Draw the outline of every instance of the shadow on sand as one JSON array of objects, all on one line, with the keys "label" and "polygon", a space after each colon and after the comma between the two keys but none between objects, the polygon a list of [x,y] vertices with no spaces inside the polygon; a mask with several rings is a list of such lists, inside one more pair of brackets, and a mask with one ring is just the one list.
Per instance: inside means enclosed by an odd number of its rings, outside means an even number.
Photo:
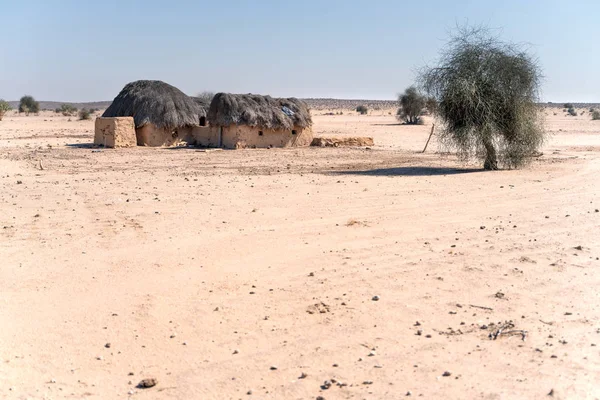
[{"label": "shadow on sand", "polygon": [[428,176],[451,175],[464,174],[468,173],[483,172],[483,169],[462,169],[438,167],[398,167],[396,168],[390,168],[359,171],[336,171],[332,174],[343,175],[381,176]]},{"label": "shadow on sand", "polygon": [[67,147],[75,148],[90,149],[102,149],[105,147],[94,145],[94,143],[69,143],[71,144],[66,144]]}]

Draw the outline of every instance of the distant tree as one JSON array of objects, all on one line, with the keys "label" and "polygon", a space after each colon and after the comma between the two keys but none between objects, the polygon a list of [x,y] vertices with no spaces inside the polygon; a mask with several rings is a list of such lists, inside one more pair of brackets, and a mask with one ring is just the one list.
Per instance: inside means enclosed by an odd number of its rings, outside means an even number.
[{"label": "distant tree", "polygon": [[439,136],[440,143],[456,149],[463,158],[476,157],[484,160],[484,169],[497,170],[499,161],[510,168],[522,166],[541,146],[545,137],[543,122],[538,105],[541,71],[535,59],[522,47],[502,41],[485,28],[460,28],[442,52],[437,66],[424,68],[420,73],[419,81],[426,92],[438,101],[437,116],[443,123]]},{"label": "distant tree", "polygon": [[356,111],[360,113],[362,115],[364,115],[368,113],[368,108],[364,105],[359,105],[356,109]]},{"label": "distant tree", "polygon": [[78,114],[79,118],[79,120],[89,120],[91,119],[91,115],[90,111],[86,108],[84,108],[80,110]]},{"label": "distant tree", "polygon": [[1,122],[4,116],[7,111],[11,110],[11,108],[8,102],[2,99],[0,99],[0,120]]},{"label": "distant tree", "polygon": [[195,96],[204,102],[205,102],[208,104],[210,104],[215,95],[215,93],[210,91],[204,91],[200,93],[197,96]]},{"label": "distant tree", "polygon": [[39,104],[32,96],[26,95],[21,98],[20,101],[19,106],[19,110],[18,108],[19,113],[25,113],[28,115],[29,113],[33,113],[35,114],[39,113],[40,108]]},{"label": "distant tree", "polygon": [[566,109],[569,109],[574,108],[573,104],[571,103],[566,103],[562,106]]},{"label": "distant tree", "polygon": [[421,114],[427,103],[427,99],[413,85],[412,87],[407,88],[403,94],[399,95],[398,101],[400,106],[397,113],[397,118],[403,121],[407,124],[421,124]]},{"label": "distant tree", "polygon": [[571,108],[568,108],[567,113],[572,116],[576,116],[578,115],[576,111],[573,107],[569,107]]},{"label": "distant tree", "polygon": [[425,105],[427,109],[431,114],[436,114],[438,105],[436,99],[433,97],[428,97],[426,100],[426,105]]},{"label": "distant tree", "polygon": [[592,111],[592,120],[600,120],[600,111],[596,110]]}]

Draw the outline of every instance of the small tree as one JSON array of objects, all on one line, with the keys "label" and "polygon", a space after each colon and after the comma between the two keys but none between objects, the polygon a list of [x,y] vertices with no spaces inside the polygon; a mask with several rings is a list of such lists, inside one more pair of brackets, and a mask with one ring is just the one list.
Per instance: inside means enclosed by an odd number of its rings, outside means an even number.
[{"label": "small tree", "polygon": [[85,108],[81,109],[78,114],[80,120],[90,120],[91,118],[91,114],[89,110]]},{"label": "small tree", "polygon": [[595,109],[592,113],[592,120],[600,120],[600,111],[596,110]]},{"label": "small tree", "polygon": [[564,109],[570,109],[574,108],[573,104],[571,103],[566,103],[563,105]]},{"label": "small tree", "polygon": [[359,105],[356,109],[356,111],[360,113],[362,115],[364,115],[368,113],[368,108],[364,105]]},{"label": "small tree", "polygon": [[40,108],[38,103],[32,96],[26,95],[26,96],[21,97],[19,105],[19,110],[18,108],[19,113],[26,113],[28,116],[30,112],[35,114],[39,113]]},{"label": "small tree", "polygon": [[399,95],[398,101],[400,106],[397,113],[397,118],[404,121],[407,124],[419,124],[421,121],[421,113],[426,104],[426,99],[413,85],[405,90],[404,94]]},{"label": "small tree", "polygon": [[568,114],[572,116],[576,116],[578,115],[576,111],[573,107],[572,107],[567,110]]},{"label": "small tree", "polygon": [[215,95],[215,93],[210,91],[204,91],[200,93],[196,96],[196,97],[204,102],[208,104],[210,104]]},{"label": "small tree", "polygon": [[0,121],[2,121],[3,117],[7,111],[11,110],[11,108],[8,102],[2,99],[0,99]]},{"label": "small tree", "polygon": [[438,136],[442,144],[455,148],[463,158],[474,156],[484,160],[484,168],[488,170],[498,169],[499,160],[510,168],[522,166],[533,153],[542,145],[545,135],[541,114],[538,105],[541,71],[535,60],[522,48],[516,45],[502,42],[485,28],[460,28],[441,55],[438,66],[424,68],[420,75],[419,80],[426,92],[438,101],[437,115],[444,124]]}]

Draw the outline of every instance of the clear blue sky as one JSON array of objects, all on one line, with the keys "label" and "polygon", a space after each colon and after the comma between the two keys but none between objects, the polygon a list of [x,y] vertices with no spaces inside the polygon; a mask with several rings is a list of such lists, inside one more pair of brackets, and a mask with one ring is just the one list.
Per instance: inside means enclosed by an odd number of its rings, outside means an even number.
[{"label": "clear blue sky", "polygon": [[3,38],[0,61],[0,98],[14,100],[27,93],[41,100],[74,101],[111,100],[127,82],[139,79],[159,79],[174,85],[190,95],[204,90],[267,94],[282,96],[390,99],[413,82],[415,69],[433,60],[448,36],[448,31],[459,23],[484,24],[501,29],[506,40],[530,43],[544,70],[544,101],[600,102],[600,1],[516,0],[441,0],[419,1],[381,0],[372,2],[365,0],[210,0],[103,0],[99,1],[65,0],[38,0],[20,1],[0,0],[0,33]]}]

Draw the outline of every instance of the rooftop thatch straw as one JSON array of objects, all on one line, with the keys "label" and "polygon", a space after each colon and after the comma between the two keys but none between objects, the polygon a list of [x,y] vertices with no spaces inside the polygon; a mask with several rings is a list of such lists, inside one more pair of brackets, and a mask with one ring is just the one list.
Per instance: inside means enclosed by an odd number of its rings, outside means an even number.
[{"label": "rooftop thatch straw", "polygon": [[159,128],[171,129],[181,127],[199,125],[200,117],[206,117],[206,109],[175,87],[161,81],[140,80],[127,84],[104,113],[102,117],[126,117],[130,116],[134,118],[136,129],[148,124],[152,124]]},{"label": "rooftop thatch straw", "polygon": [[295,98],[281,99],[258,95],[248,94],[236,94],[218,93],[213,99],[208,114],[208,119],[212,125],[218,126],[243,125],[264,129],[277,130],[290,130],[296,127],[304,129],[313,125],[308,105],[304,102]]}]

